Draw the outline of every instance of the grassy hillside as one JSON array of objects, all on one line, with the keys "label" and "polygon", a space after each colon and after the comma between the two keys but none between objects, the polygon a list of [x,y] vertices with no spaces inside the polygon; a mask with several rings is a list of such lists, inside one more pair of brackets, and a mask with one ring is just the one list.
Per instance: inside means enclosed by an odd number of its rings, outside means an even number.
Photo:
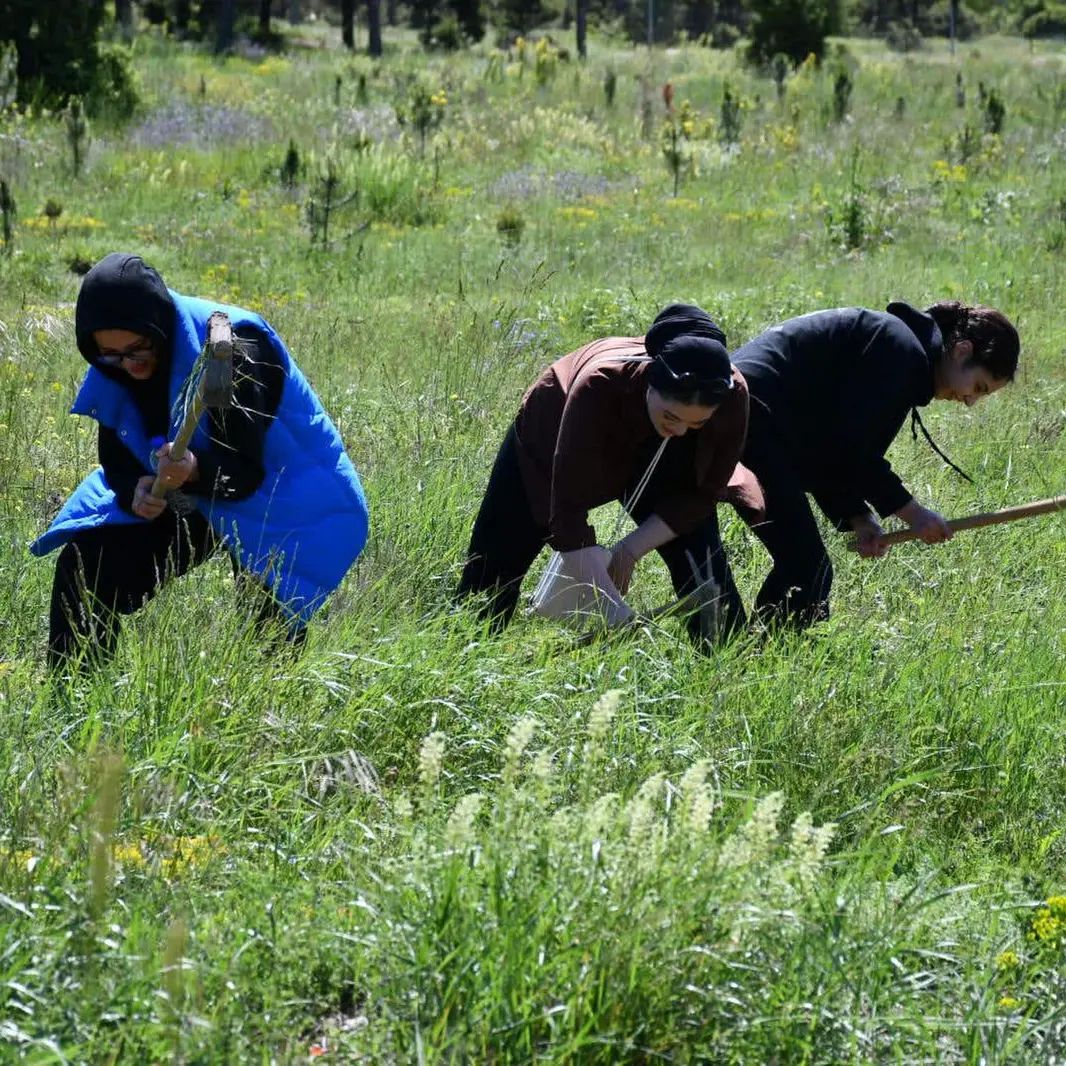
[{"label": "grassy hillside", "polygon": [[[722,54],[691,47],[653,55],[597,45],[583,67],[544,50],[427,58],[398,40],[379,66],[329,48],[221,62],[144,37],[136,61],[146,107],[127,129],[94,128],[83,173],[74,176],[62,120],[48,115],[0,117],[0,167],[19,205],[12,247],[0,263],[0,1060],[36,1062],[355,1061],[1055,1062],[1066,1056],[1066,539],[1061,515],[965,535],[938,549],[904,546],[877,563],[859,561],[827,530],[837,574],[832,620],[801,638],[744,641],[702,658],[671,623],[622,644],[572,650],[564,630],[524,618],[495,639],[448,602],[491,460],[523,390],[543,364],[599,334],[642,333],[660,305],[679,298],[706,306],[737,346],[777,319],[821,307],[954,298],[999,306],[1019,323],[1025,348],[1018,383],[975,408],[934,405],[928,427],[977,483],[960,482],[925,445],[901,433],[890,458],[919,498],[953,515],[1066,492],[1066,378],[1061,316],[1066,297],[1066,52],[996,39],[898,57],[864,41],[777,86]],[[42,660],[52,562],[31,559],[25,547],[95,460],[95,427],[66,413],[84,369],[72,340],[78,266],[114,249],[141,252],[176,290],[253,306],[278,328],[338,424],[369,492],[372,542],[295,660],[257,648],[221,559],[174,585],[130,622],[111,668],[70,684],[49,679]],[[736,519],[722,514],[740,586],[750,603],[768,559]],[[670,595],[664,569],[647,560],[634,599],[651,607]],[[331,173],[342,205],[311,237]],[[677,196],[663,143],[677,151]],[[300,164],[283,178],[290,140]]]}]

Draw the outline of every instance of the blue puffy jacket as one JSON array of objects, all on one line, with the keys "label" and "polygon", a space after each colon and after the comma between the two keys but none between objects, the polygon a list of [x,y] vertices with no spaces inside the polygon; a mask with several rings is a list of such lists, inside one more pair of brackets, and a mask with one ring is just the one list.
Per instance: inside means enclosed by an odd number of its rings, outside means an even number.
[{"label": "blue puffy jacket", "polygon": [[[267,335],[281,358],[286,374],[280,405],[265,438],[263,456],[265,476],[258,490],[245,500],[230,501],[190,496],[243,568],[259,576],[291,617],[306,622],[338,585],[364,547],[368,536],[369,515],[361,483],[333,423],[275,331],[256,313],[170,292],[176,311],[168,396],[172,409],[202,349],[211,312],[225,311],[234,327],[253,326]],[[83,479],[46,532],[29,547],[34,555],[43,556],[72,539],[79,531],[107,524],[134,524],[148,521],[121,509],[100,468]],[[131,453],[147,463],[153,450],[139,413],[124,386],[90,366],[71,410],[114,430]],[[191,450],[211,448],[202,420],[190,443]],[[178,428],[175,423],[169,436],[172,440]]]}]

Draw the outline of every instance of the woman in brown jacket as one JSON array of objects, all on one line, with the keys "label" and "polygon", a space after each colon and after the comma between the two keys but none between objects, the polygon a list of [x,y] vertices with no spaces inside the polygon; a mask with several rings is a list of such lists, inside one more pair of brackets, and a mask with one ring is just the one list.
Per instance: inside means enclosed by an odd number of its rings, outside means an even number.
[{"label": "woman in brown jacket", "polygon": [[[722,331],[701,308],[673,304],[659,314],[645,337],[614,337],[594,341],[550,365],[527,392],[497,456],[473,532],[457,596],[488,594],[482,612],[499,628],[507,623],[516,609],[521,581],[546,543],[562,554],[569,573],[578,573],[600,593],[608,622],[617,623],[634,617],[623,599],[638,561],[654,549],[664,559],[679,597],[713,577],[719,589],[718,626],[728,632],[744,621],[743,608],[722,553],[716,516],[716,502],[727,497],[740,506],[758,511],[762,501],[757,484],[738,463],[748,422],[748,397],[745,379],[730,363]],[[613,547],[608,562],[588,518],[589,511],[614,499],[627,504],[637,527]],[[662,445],[661,456],[638,499],[632,496]],[[700,637],[702,613],[690,617],[690,632]]]}]

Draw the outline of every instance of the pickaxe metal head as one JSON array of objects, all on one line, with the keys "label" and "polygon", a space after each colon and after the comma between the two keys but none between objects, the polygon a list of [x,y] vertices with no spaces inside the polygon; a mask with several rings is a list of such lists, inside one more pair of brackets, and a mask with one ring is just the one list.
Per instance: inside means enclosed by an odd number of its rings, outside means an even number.
[{"label": "pickaxe metal head", "polygon": [[222,409],[231,407],[233,402],[233,357],[235,345],[232,323],[224,312],[215,311],[209,318],[207,339],[205,345],[206,360],[202,385],[202,402],[207,408]]}]

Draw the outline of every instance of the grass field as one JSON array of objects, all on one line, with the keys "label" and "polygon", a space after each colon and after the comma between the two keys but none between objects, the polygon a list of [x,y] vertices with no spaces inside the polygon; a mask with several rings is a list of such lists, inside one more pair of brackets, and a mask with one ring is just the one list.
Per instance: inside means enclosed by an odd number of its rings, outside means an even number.
[{"label": "grass field", "polygon": [[[724,54],[691,47],[648,55],[596,41],[586,66],[546,54],[425,57],[397,38],[379,66],[331,47],[221,63],[145,36],[135,55],[146,107],[125,130],[95,125],[83,174],[74,177],[63,122],[53,116],[0,117],[0,165],[19,206],[12,246],[0,266],[0,1061],[58,1063],[393,1061],[1058,1063],[1066,1060],[1066,546],[1061,515],[960,536],[942,548],[902,547],[879,563],[860,562],[829,532],[837,576],[832,620],[802,638],[741,642],[702,658],[669,623],[623,644],[570,651],[560,629],[523,618],[495,639],[448,602],[490,462],[524,388],[545,363],[596,335],[642,333],[660,305],[683,298],[708,308],[735,347],[778,319],[820,307],[955,298],[999,306],[1019,323],[1025,349],[1018,383],[975,408],[934,405],[926,423],[977,484],[960,482],[924,444],[901,433],[890,456],[919,499],[953,515],[1066,492],[1066,264],[1066,50],[995,38],[898,57],[867,41],[777,87]],[[52,563],[31,559],[25,547],[95,460],[95,427],[66,414],[84,367],[73,344],[74,264],[117,249],[142,253],[178,291],[250,305],[277,326],[338,424],[369,492],[372,542],[296,659],[272,659],[254,643],[221,560],[175,584],[129,623],[113,666],[69,685],[49,678],[42,661]],[[723,516],[740,587],[749,603],[768,561],[737,520]],[[345,200],[313,245],[306,210],[331,168]],[[663,83],[674,86],[679,189],[663,155]],[[669,596],[665,572],[645,561],[634,599],[649,607]],[[301,161],[288,186],[279,174],[291,138]],[[853,85],[844,115],[833,86],[844,69]],[[723,116],[725,86],[740,108]]]}]

